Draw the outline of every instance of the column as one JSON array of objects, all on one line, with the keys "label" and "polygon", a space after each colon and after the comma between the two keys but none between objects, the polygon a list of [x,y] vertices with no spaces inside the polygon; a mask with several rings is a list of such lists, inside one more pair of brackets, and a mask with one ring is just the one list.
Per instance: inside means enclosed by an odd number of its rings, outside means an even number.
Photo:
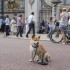
[{"label": "column", "polygon": [[52,17],[55,18],[55,8],[56,7],[52,6]]},{"label": "column", "polygon": [[57,4],[56,9],[53,5],[52,8],[52,17],[53,17],[57,20],[59,21],[59,17],[60,11],[60,6],[58,5]]},{"label": "column", "polygon": [[4,13],[4,0],[1,0],[1,14],[3,17]]},{"label": "column", "polygon": [[38,25],[39,21],[38,23],[39,19],[39,11],[41,8],[41,0],[35,0],[32,6],[32,9],[30,3],[29,4],[29,0],[25,0],[25,18],[28,17],[31,13],[32,12],[36,13],[35,14],[35,18],[36,24],[35,22],[36,27],[35,25],[36,29],[36,33],[37,31]]},{"label": "column", "polygon": [[60,10],[60,5],[58,5],[57,8],[56,15],[57,13],[56,18],[59,22]]}]

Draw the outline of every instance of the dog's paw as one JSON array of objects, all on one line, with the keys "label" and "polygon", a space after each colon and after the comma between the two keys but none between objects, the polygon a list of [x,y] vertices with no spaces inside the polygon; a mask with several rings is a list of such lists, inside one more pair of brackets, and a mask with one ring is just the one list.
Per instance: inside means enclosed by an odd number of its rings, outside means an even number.
[{"label": "dog's paw", "polygon": [[30,62],[32,62],[31,58],[29,61]]},{"label": "dog's paw", "polygon": [[48,65],[48,62],[38,62],[38,64],[44,65]]},{"label": "dog's paw", "polygon": [[48,64],[47,60],[46,62],[42,61],[44,62],[38,61],[38,64],[44,65],[48,65]]},{"label": "dog's paw", "polygon": [[34,62],[34,60],[30,59],[29,62]]}]

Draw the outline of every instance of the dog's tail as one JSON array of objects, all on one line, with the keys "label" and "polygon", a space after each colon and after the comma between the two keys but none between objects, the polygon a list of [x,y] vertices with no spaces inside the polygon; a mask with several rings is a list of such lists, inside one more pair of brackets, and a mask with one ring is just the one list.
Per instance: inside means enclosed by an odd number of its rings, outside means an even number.
[{"label": "dog's tail", "polygon": [[50,57],[49,53],[45,53],[44,56],[44,60],[45,58],[47,62],[48,60],[48,63],[51,59],[51,55]]}]

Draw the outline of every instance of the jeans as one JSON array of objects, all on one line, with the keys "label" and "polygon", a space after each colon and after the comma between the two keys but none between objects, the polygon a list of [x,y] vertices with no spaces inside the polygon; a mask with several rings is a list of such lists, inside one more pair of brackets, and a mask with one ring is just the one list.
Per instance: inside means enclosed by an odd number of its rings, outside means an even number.
[{"label": "jeans", "polygon": [[17,35],[18,37],[19,33],[21,38],[22,36],[22,27],[20,26],[18,26]]},{"label": "jeans", "polygon": [[52,27],[49,27],[48,37],[50,37],[51,33],[53,29]]},{"label": "jeans", "polygon": [[35,25],[31,26],[29,24],[29,29],[26,35],[28,37],[29,32],[30,34],[31,28],[33,31],[33,35],[35,35]]},{"label": "jeans", "polygon": [[10,33],[9,35],[10,29],[9,25],[6,25],[6,36],[10,35]]}]

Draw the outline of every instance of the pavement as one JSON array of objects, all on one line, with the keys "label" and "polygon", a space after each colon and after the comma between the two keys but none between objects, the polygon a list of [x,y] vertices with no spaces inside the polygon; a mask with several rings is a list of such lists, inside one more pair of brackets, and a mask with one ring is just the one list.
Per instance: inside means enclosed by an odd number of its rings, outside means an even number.
[{"label": "pavement", "polygon": [[[25,34],[23,38],[18,37],[20,38],[13,38],[16,36],[9,38],[11,37],[8,37],[4,38],[4,35],[0,35],[0,70],[70,70],[70,45],[64,45],[60,43],[56,44],[57,43],[53,43],[50,41],[46,40],[46,35],[42,36],[44,35],[42,35],[41,39],[40,44],[43,44],[48,52],[49,54],[50,52],[51,58],[51,62],[50,60],[49,64],[44,66],[44,65],[37,64],[36,62],[29,62],[30,56],[30,48],[29,50],[30,40],[26,38],[25,39]],[[44,40],[42,40],[42,37],[43,37]]]},{"label": "pavement", "polygon": [[[16,35],[14,35],[6,36],[9,38],[22,39],[30,40],[29,39],[31,38],[32,34],[29,34],[29,38],[26,37],[26,34],[23,34],[23,37],[18,36],[17,38]],[[35,35],[41,36],[40,40],[50,40],[47,36],[47,34],[37,34]],[[2,37],[7,37],[4,35],[6,34],[1,34]]]}]

